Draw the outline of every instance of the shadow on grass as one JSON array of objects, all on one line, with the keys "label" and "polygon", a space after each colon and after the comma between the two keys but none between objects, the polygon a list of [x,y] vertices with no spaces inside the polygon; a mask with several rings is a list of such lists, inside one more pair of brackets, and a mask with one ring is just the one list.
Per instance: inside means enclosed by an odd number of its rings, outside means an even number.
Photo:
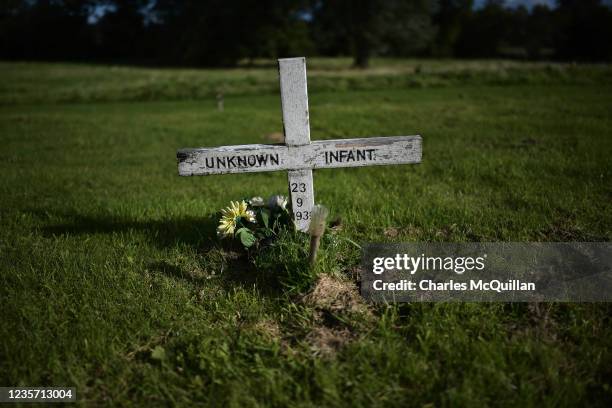
[{"label": "shadow on grass", "polygon": [[[89,235],[137,232],[142,234],[152,243],[161,249],[183,244],[191,246],[199,250],[208,250],[214,245],[216,240],[215,235],[216,221],[213,216],[197,217],[185,217],[151,220],[140,220],[112,215],[99,215],[93,216],[89,215],[69,214],[62,213],[57,215],[70,221],[60,224],[46,226],[41,229],[44,237],[68,235]],[[34,211],[34,215],[40,216],[42,213]],[[48,218],[48,212],[43,214]]]},{"label": "shadow on grass", "polygon": [[[226,290],[239,286],[246,288],[256,288],[262,295],[276,297],[282,294],[284,288],[273,270],[265,270],[255,267],[248,256],[238,244],[220,242],[216,236],[217,220],[214,213],[201,217],[177,217],[157,220],[135,219],[110,215],[83,215],[71,213],[57,213],[52,216],[68,219],[68,222],[42,227],[41,231],[44,237],[71,236],[84,236],[102,234],[119,234],[135,232],[145,237],[147,241],[160,249],[170,248],[182,245],[191,246],[202,257],[193,264],[185,264],[169,259],[155,260],[146,265],[150,270],[162,273],[170,278],[185,280],[195,283],[200,283],[211,278],[211,272],[214,272]],[[49,218],[49,212],[29,211],[38,218]]]}]

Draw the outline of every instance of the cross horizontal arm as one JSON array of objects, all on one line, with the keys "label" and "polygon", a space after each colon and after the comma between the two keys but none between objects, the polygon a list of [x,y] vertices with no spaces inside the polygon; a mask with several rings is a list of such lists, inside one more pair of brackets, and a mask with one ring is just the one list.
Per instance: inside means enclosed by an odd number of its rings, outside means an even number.
[{"label": "cross horizontal arm", "polygon": [[297,146],[255,144],[251,145],[241,145],[212,148],[181,149],[177,153],[179,175],[184,176],[254,172],[345,167],[420,163],[422,153],[421,136],[397,136],[395,137],[380,137],[315,141],[307,145]]}]

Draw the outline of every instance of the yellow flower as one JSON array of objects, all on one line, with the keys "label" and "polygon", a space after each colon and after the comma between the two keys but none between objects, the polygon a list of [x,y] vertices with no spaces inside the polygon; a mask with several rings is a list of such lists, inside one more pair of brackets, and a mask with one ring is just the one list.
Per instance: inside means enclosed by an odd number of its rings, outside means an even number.
[{"label": "yellow flower", "polygon": [[217,228],[217,235],[223,238],[225,238],[229,236],[232,236],[235,230],[236,224],[234,220],[226,219],[222,218],[218,227]]},{"label": "yellow flower", "polygon": [[248,209],[247,203],[244,201],[239,202],[231,201],[229,207],[221,210],[222,215],[219,226],[217,228],[217,234],[223,238],[233,235],[236,229],[238,220],[242,218],[251,223],[255,222],[255,215],[253,211]]}]

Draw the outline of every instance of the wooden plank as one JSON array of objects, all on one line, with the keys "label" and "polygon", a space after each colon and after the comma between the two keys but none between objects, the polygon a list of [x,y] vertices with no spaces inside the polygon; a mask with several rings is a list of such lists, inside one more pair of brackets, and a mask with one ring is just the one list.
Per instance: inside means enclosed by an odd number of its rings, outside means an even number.
[{"label": "wooden plank", "polygon": [[420,136],[397,136],[395,137],[381,137],[314,141],[310,145],[296,146],[272,145],[261,144],[229,146],[214,148],[182,149],[177,152],[179,174],[183,176],[292,170],[299,170],[380,165],[405,164],[420,163],[422,155],[422,142]]},{"label": "wooden plank", "polygon": [[301,153],[306,166],[314,169],[346,167],[355,167],[379,165],[411,164],[421,162],[422,153],[421,136],[397,136],[395,137],[380,137],[318,141],[304,147]]},{"label": "wooden plank", "polygon": [[[285,138],[285,144],[290,147],[301,146],[307,146],[310,142],[309,114],[308,103],[306,64],[305,58],[279,59],[279,70],[282,112]],[[308,228],[311,208],[314,204],[314,194],[312,169],[288,170],[289,195],[291,199],[296,230],[306,232]],[[290,158],[293,151],[289,149]]]},{"label": "wooden plank", "polygon": [[279,69],[282,113],[285,138],[285,144],[289,146],[295,146],[310,144],[309,114],[308,103],[306,69],[305,57],[298,58],[278,59]]},{"label": "wooden plank", "polygon": [[287,146],[277,145],[253,144],[249,145],[226,146],[214,148],[180,149],[177,153],[179,176],[203,175],[237,173],[287,170],[288,154]]},{"label": "wooden plank", "polygon": [[312,208],[314,205],[314,192],[312,170],[308,169],[301,170],[288,170],[289,193],[292,200],[292,206],[295,226],[297,230],[307,232],[310,221],[310,215]]}]

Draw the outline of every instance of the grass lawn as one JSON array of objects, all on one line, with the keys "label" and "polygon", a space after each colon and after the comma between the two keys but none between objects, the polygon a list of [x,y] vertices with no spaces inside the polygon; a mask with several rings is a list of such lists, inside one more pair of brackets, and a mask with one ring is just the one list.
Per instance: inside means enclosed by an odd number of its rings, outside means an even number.
[{"label": "grass lawn", "polygon": [[[256,195],[287,194],[286,172],[179,178],[174,154],[178,148],[248,143],[269,143],[282,128],[276,69],[265,64],[225,71],[168,70],[60,64],[0,63],[0,311],[0,386],[74,386],[81,403],[152,405],[315,406],[534,405],[563,406],[612,404],[612,308],[607,304],[409,304],[378,306],[365,304],[355,292],[361,244],[371,242],[444,241],[611,241],[612,233],[612,67],[470,61],[375,61],[370,71],[349,71],[346,61],[316,59],[309,72],[312,139],[422,134],[424,159],[421,165],[322,170],[315,172],[315,200],[329,207],[334,217],[342,217],[342,228],[325,235],[316,275],[304,275],[307,243],[304,237],[287,234],[275,246],[251,260],[215,239],[215,212],[233,200]],[[225,93],[225,112],[216,111],[215,93]],[[300,290],[287,291],[298,275]]]}]

